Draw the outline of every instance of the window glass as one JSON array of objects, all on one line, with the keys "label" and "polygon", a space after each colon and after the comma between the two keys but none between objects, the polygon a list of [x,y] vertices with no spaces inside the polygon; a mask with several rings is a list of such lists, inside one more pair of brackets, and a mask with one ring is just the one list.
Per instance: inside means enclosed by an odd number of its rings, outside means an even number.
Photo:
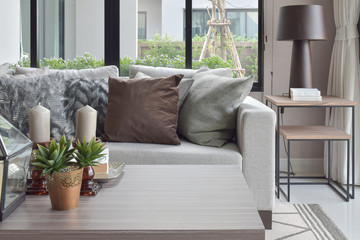
[{"label": "window glass", "polygon": [[250,38],[258,38],[258,12],[253,11],[249,11],[248,13],[247,11],[247,37]]},{"label": "window glass", "polygon": [[138,39],[146,39],[146,12],[138,12]]},{"label": "window glass", "polygon": [[245,23],[246,12],[242,10],[230,10],[226,13],[227,19],[231,22],[230,29],[231,31],[234,36],[240,36],[244,37],[246,36],[246,32]]},{"label": "window glass", "polygon": [[211,0],[209,1],[193,0],[193,17],[192,21],[193,31],[193,68],[196,69],[204,65],[210,68],[221,68],[228,67],[233,69],[234,76],[246,76],[255,75],[257,82],[258,68],[258,0],[223,0],[224,8],[218,4],[219,0],[213,5]]},{"label": "window glass", "polygon": [[63,52],[60,51],[64,43],[60,38],[63,33],[62,24],[63,18],[62,14],[59,9],[62,9],[63,1],[57,0],[38,0],[38,33],[39,31],[38,40],[38,55],[39,59],[48,58],[54,57],[57,58],[63,57]]},{"label": "window glass", "polygon": [[[131,64],[152,66],[161,67],[185,68],[185,43],[183,37],[184,33],[183,18],[183,14],[185,6],[185,1],[163,0],[138,0],[138,4],[134,1],[128,1],[126,7],[120,7],[120,76],[129,76],[129,67]],[[145,30],[146,34],[143,34],[144,30],[144,21],[141,12],[146,12],[146,23]],[[137,13],[138,21],[133,20],[133,12]],[[135,40],[133,30],[136,30],[138,35]]]},{"label": "window glass", "polygon": [[91,68],[100,66],[104,64],[104,21],[105,14],[104,11],[104,0],[64,0],[64,18],[62,23],[64,26],[63,30],[64,34],[64,55],[63,57],[66,61],[66,68]]},{"label": "window glass", "polygon": [[21,57],[20,55],[20,60],[23,61],[26,66],[30,66],[30,1],[28,0],[21,0],[20,3],[20,14],[21,12],[20,19],[20,51]]}]

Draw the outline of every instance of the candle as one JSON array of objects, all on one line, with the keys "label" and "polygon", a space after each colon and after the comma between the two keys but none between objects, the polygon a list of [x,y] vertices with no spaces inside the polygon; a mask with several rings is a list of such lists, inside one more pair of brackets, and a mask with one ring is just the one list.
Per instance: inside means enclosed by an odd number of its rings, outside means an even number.
[{"label": "candle", "polygon": [[50,140],[50,110],[44,107],[39,103],[40,104],[30,109],[29,114],[29,122],[30,134],[30,138],[33,142],[38,143],[49,142]]},{"label": "candle", "polygon": [[82,143],[84,136],[87,142],[91,142],[89,141],[96,136],[96,129],[97,115],[97,111],[91,107],[87,105],[77,110],[76,115],[76,135],[75,139],[79,139]]}]

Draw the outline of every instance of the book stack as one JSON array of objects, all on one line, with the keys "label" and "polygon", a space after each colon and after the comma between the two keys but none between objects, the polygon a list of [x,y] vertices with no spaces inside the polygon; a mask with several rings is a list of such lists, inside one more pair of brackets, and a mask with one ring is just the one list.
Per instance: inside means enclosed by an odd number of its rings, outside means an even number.
[{"label": "book stack", "polygon": [[93,169],[95,173],[95,177],[98,178],[108,178],[109,176],[109,152],[107,148],[101,153],[106,155],[97,160],[100,163],[96,166],[93,166]]},{"label": "book stack", "polygon": [[322,101],[322,98],[321,93],[318,89],[314,88],[290,88],[291,99],[295,101]]}]

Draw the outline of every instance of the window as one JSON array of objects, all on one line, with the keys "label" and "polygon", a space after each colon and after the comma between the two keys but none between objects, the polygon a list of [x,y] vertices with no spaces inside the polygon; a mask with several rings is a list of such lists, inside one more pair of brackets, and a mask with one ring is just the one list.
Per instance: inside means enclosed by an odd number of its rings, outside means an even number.
[{"label": "window", "polygon": [[[205,0],[123,0],[93,0],[89,1],[81,0],[37,0],[38,14],[31,13],[31,20],[37,20],[38,33],[36,54],[30,54],[32,66],[36,65],[36,59],[41,59],[45,57],[63,57],[68,60],[89,53],[95,57],[99,64],[114,64],[120,67],[120,75],[127,76],[130,64],[137,64],[181,68],[185,67],[196,69],[206,64],[209,68],[229,67],[233,69],[234,74],[247,76],[254,73],[257,77],[253,90],[262,91],[262,40],[262,10],[263,0],[225,0],[225,22],[221,26],[215,21],[210,24],[208,22],[212,13],[211,1]],[[218,32],[226,27],[226,34],[207,40],[206,35],[209,31],[210,25]],[[37,34],[32,31],[26,33],[26,14],[22,14],[24,27],[22,33],[22,39],[29,39]],[[24,56],[28,55],[29,47],[28,42],[23,41],[21,45]],[[186,23],[186,16],[191,20],[190,25]],[[237,65],[237,58],[237,54],[242,66]],[[28,7],[24,5],[22,12],[27,11]],[[219,19],[219,13],[215,13],[217,19]],[[185,8],[191,4],[193,8]],[[29,0],[20,0],[27,3]],[[206,43],[210,40],[211,44]]]}]

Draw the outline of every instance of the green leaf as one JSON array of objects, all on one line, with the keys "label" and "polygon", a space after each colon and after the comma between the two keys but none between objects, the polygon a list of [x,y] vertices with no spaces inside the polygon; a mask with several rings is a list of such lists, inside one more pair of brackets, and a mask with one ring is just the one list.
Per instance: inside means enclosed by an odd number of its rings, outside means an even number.
[{"label": "green leaf", "polygon": [[47,159],[40,155],[36,155],[35,158],[35,163],[36,161],[36,160],[40,160],[42,163],[47,164],[48,164],[48,159]]},{"label": "green leaf", "polygon": [[35,162],[33,163],[32,164],[32,165],[42,168],[46,169],[46,168],[50,167],[49,166],[39,162]]},{"label": "green leaf", "polygon": [[59,152],[57,149],[55,150],[54,150],[50,156],[51,161],[52,160],[56,160],[58,158]]},{"label": "green leaf", "polygon": [[38,145],[38,152],[43,156],[48,156],[49,154],[49,150],[45,147],[41,145]]}]

